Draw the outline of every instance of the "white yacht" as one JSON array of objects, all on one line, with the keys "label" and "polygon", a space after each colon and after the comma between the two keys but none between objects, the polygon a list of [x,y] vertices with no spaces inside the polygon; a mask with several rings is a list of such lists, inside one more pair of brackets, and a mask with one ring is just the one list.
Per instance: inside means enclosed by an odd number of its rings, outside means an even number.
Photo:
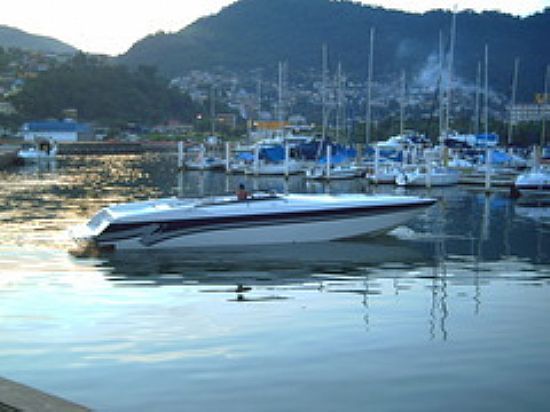
[{"label": "white yacht", "polygon": [[294,194],[282,195],[267,193],[255,193],[246,200],[238,201],[235,196],[226,196],[198,199],[169,198],[116,205],[104,208],[86,224],[78,226],[71,231],[72,237],[79,243],[91,244],[102,249],[138,249],[254,245],[326,241],[384,232],[404,223],[434,203],[434,199],[406,196],[369,195],[359,194],[334,195],[318,194]]}]

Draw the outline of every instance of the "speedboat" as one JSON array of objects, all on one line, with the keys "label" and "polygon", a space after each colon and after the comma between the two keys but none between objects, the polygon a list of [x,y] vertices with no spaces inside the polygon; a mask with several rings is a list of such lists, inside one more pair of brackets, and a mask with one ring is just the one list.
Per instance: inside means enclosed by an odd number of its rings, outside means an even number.
[{"label": "speedboat", "polygon": [[368,195],[360,194],[331,195],[323,194],[291,194],[255,193],[242,202],[233,195],[194,199],[168,198],[115,205],[102,209],[86,224],[73,228],[70,234],[79,243],[95,246],[100,249],[142,249],[253,245],[327,241],[383,232],[402,224],[436,202],[432,199],[409,196]]}]

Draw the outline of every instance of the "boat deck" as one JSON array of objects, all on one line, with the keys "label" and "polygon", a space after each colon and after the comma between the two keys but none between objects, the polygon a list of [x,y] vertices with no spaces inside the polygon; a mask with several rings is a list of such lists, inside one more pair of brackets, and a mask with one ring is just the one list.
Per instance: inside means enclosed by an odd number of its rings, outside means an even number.
[{"label": "boat deck", "polygon": [[68,412],[85,412],[92,410],[77,404],[32,388],[0,377],[0,411],[11,412],[40,412],[45,411]]}]

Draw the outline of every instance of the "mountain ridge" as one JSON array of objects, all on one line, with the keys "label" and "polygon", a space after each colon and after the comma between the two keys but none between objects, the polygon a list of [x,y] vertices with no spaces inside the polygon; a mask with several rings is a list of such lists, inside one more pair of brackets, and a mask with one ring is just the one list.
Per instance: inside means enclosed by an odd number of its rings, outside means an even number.
[{"label": "mountain ridge", "polygon": [[38,51],[47,53],[66,54],[72,54],[77,53],[78,49],[64,42],[48,36],[33,34],[20,29],[5,25],[0,25],[0,47],[9,48],[17,48],[27,50]]},{"label": "mountain ridge", "polygon": [[[116,60],[129,66],[154,65],[164,74],[173,77],[193,69],[206,70],[219,65],[231,70],[248,70],[256,68],[275,68],[278,61],[288,61],[294,70],[321,69],[321,44],[328,44],[333,68],[336,61],[341,61],[346,71],[357,78],[365,78],[368,55],[368,37],[371,26],[376,28],[374,51],[375,59],[375,78],[379,80],[396,76],[404,68],[411,77],[417,76],[438,50],[439,34],[441,30],[448,50],[452,12],[435,10],[419,14],[384,9],[345,1],[315,0],[240,0],[224,8],[217,14],[201,18],[176,33],[159,33],[148,36],[137,42]],[[514,58],[518,56],[522,60],[520,79],[524,94],[531,94],[540,90],[546,64],[550,61],[550,50],[544,46],[546,38],[550,37],[550,8],[526,18],[493,12],[476,13],[472,11],[464,11],[457,14],[457,36],[455,58],[455,72],[459,78],[474,83],[478,62],[482,61],[485,43],[489,43],[492,86],[504,92],[509,87]]]}]

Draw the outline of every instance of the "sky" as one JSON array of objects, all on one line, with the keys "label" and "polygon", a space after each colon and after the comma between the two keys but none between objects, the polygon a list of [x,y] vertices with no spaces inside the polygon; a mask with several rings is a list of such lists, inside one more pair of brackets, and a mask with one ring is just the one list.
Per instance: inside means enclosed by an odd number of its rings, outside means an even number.
[{"label": "sky", "polygon": [[[200,17],[217,13],[221,8],[234,2],[234,0],[95,0],[91,1],[77,0],[1,0],[0,24],[18,28],[25,31],[55,38],[86,52],[113,55],[124,53],[132,44],[146,36],[160,31],[171,32],[180,30]],[[361,0],[361,3],[414,12],[422,12],[433,9],[452,9],[456,3],[457,10],[472,9],[476,11],[495,10],[521,16],[529,15],[550,6],[550,0],[406,0]]]}]

